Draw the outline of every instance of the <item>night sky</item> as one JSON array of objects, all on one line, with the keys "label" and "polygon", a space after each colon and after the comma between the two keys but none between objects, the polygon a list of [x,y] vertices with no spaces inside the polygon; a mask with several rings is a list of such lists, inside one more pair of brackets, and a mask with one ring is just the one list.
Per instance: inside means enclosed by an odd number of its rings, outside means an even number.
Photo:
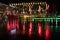
[{"label": "night sky", "polygon": [[10,3],[16,3],[20,2],[18,3],[23,2],[38,2],[45,1],[49,3],[57,3],[59,1],[55,0],[0,0],[2,2],[7,4]]}]

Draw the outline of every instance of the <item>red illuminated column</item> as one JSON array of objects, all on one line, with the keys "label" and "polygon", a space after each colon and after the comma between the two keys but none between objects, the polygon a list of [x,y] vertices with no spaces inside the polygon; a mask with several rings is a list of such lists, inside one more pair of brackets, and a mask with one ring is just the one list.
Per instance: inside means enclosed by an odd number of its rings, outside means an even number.
[{"label": "red illuminated column", "polygon": [[7,29],[8,31],[11,30],[11,29],[13,25],[13,20],[9,19],[7,21]]},{"label": "red illuminated column", "polygon": [[23,36],[25,33],[25,23],[24,21],[23,28]]},{"label": "red illuminated column", "polygon": [[7,30],[8,32],[11,28],[11,21],[9,15],[10,17],[11,12],[8,8],[6,11],[7,14],[5,15],[8,15],[7,24]]},{"label": "red illuminated column", "polygon": [[8,20],[7,25],[7,29],[9,32],[10,28],[10,25]]},{"label": "red illuminated column", "polygon": [[46,23],[46,27],[45,34],[45,39],[48,40],[50,39],[50,32],[49,25],[50,24]]},{"label": "red illuminated column", "polygon": [[29,28],[29,36],[33,35],[32,34],[32,21],[30,21]]},{"label": "red illuminated column", "polygon": [[14,25],[16,29],[19,29],[19,20],[17,19],[14,20]]},{"label": "red illuminated column", "polygon": [[41,36],[42,36],[42,27],[41,23],[38,23],[38,35]]}]

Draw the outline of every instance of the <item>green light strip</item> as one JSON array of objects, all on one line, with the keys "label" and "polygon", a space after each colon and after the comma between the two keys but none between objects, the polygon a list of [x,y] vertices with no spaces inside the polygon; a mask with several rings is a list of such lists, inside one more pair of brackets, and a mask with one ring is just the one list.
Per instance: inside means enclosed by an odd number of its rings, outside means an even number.
[{"label": "green light strip", "polygon": [[53,19],[55,20],[54,21],[58,20],[56,21],[60,22],[60,18],[36,18],[32,18],[32,21],[35,21],[33,20],[38,21],[46,21],[44,22],[49,21],[53,21]]},{"label": "green light strip", "polygon": [[35,19],[60,19],[60,18],[32,18]]},{"label": "green light strip", "polygon": [[60,18],[56,18],[59,19],[60,19]]},{"label": "green light strip", "polygon": [[35,19],[43,19],[45,20],[50,19],[48,20],[53,19],[58,19],[56,20],[60,19],[60,18],[32,18]]}]

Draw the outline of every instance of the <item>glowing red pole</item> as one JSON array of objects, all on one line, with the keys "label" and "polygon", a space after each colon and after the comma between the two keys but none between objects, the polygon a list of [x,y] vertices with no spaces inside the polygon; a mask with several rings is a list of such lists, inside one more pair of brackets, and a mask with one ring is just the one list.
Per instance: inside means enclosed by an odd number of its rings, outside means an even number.
[{"label": "glowing red pole", "polygon": [[48,40],[50,39],[50,32],[49,25],[50,24],[46,23],[46,28],[45,35],[45,39]]},{"label": "glowing red pole", "polygon": [[33,35],[32,34],[32,21],[30,21],[29,28],[29,36]]},{"label": "glowing red pole", "polygon": [[25,33],[25,23],[24,21],[23,28],[23,36]]},{"label": "glowing red pole", "polygon": [[41,36],[42,36],[42,26],[39,22],[38,24],[38,35]]},{"label": "glowing red pole", "polygon": [[[8,18],[7,23],[7,30],[9,31],[11,28],[11,22],[10,18]],[[10,16],[11,12],[7,7],[7,10],[6,11],[8,16]]]},{"label": "glowing red pole", "polygon": [[19,25],[18,14],[18,10],[15,15],[16,19],[15,20],[15,28],[19,29]]},{"label": "glowing red pole", "polygon": [[7,25],[7,29],[9,32],[10,28],[10,25],[8,20]]},{"label": "glowing red pole", "polygon": [[[33,35],[32,34],[32,21],[30,19],[29,28],[29,36]],[[32,14],[32,6],[34,5],[30,5],[29,7],[30,17]]]}]

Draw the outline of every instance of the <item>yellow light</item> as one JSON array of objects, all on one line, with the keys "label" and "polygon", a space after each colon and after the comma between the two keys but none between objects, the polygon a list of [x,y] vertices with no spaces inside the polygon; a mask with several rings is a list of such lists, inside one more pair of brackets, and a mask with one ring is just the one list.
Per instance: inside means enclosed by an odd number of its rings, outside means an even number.
[{"label": "yellow light", "polygon": [[39,2],[38,3],[39,5]]},{"label": "yellow light", "polygon": [[9,7],[6,7],[6,9],[9,9]]},{"label": "yellow light", "polygon": [[28,4],[27,2],[26,4]]},{"label": "yellow light", "polygon": [[33,4],[35,4],[34,1]]},{"label": "yellow light", "polygon": [[24,19],[25,19],[30,16],[27,15],[24,15]]},{"label": "yellow light", "polygon": [[44,4],[44,2],[41,3]]},{"label": "yellow light", "polygon": [[36,2],[35,4],[37,4]]},{"label": "yellow light", "polygon": [[40,3],[41,5],[41,2]]},{"label": "yellow light", "polygon": [[30,6],[30,3],[29,4]]}]

